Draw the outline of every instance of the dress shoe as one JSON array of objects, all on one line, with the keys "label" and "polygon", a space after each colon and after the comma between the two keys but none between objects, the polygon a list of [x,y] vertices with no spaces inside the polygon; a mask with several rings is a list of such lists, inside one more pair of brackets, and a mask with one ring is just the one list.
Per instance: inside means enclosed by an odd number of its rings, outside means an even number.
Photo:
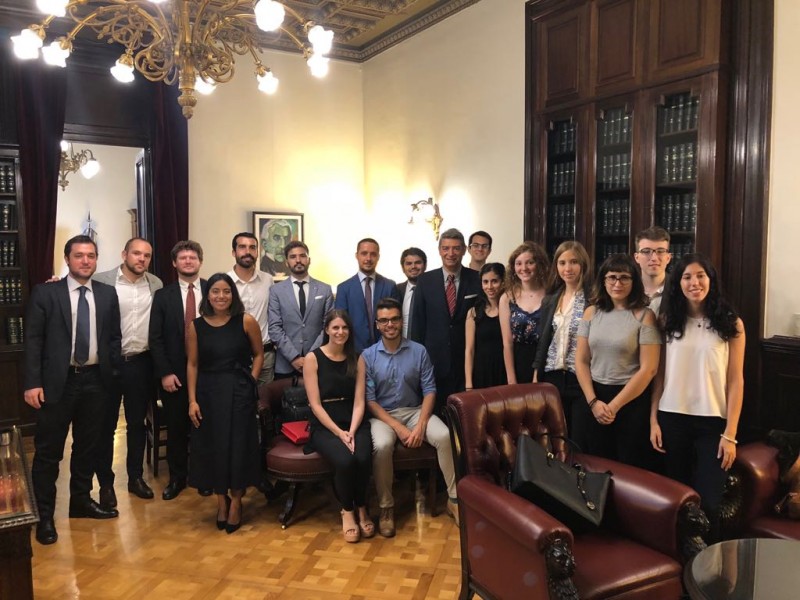
[{"label": "dress shoe", "polygon": [[389,538],[390,537],[394,537],[396,533],[394,518],[393,513],[393,508],[381,508],[379,520],[379,532],[381,536]]},{"label": "dress shoe", "polygon": [[198,488],[198,493],[200,496],[207,497],[213,494],[213,489],[207,488],[200,488],[199,490]]},{"label": "dress shoe", "polygon": [[162,493],[162,500],[171,500],[177,497],[180,493],[186,486],[186,481],[171,480],[165,488]]},{"label": "dress shoe", "polygon": [[226,522],[225,528],[226,534],[231,534],[238,530],[241,526],[241,520],[240,518],[240,522],[235,524],[227,523]]},{"label": "dress shoe", "polygon": [[117,500],[115,492],[113,486],[101,486],[99,494],[99,503],[102,508],[106,510],[110,510],[116,508],[117,504]]},{"label": "dress shoe", "polygon": [[118,517],[120,513],[115,509],[111,509],[107,510],[101,507],[98,503],[91,499],[80,503],[76,503],[70,502],[69,513],[69,518],[109,519]]},{"label": "dress shoe", "polygon": [[140,476],[139,478],[129,481],[128,486],[128,491],[140,498],[145,499],[152,499],[154,495],[153,491],[143,479]]},{"label": "dress shoe", "polygon": [[43,545],[49,545],[54,543],[58,540],[58,535],[52,518],[48,519],[43,519],[37,524],[35,537],[36,537],[37,542]]}]

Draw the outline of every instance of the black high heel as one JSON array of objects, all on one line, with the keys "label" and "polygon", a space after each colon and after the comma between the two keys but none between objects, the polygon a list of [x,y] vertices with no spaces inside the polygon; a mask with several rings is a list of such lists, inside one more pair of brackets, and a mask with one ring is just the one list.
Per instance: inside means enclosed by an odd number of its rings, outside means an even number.
[{"label": "black high heel", "polygon": [[[239,523],[233,524],[226,520],[225,526],[225,530],[227,534],[232,534],[240,528],[242,520],[242,511],[241,498],[239,501],[240,506],[239,507]],[[229,516],[230,514],[230,503],[229,506]]]},{"label": "black high heel", "polygon": [[[227,521],[227,515],[225,519],[221,520],[217,519],[216,524],[217,529],[221,531],[226,529]],[[229,512],[231,503],[231,498],[226,495],[225,499],[226,503],[226,508],[227,506],[226,512]]]}]

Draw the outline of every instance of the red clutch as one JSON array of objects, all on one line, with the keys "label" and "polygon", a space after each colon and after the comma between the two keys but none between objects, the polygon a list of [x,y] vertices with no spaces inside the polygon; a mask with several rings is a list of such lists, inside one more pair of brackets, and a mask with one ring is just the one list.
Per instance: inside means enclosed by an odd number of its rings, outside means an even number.
[{"label": "red clutch", "polygon": [[281,427],[281,433],[289,439],[292,443],[299,445],[305,444],[309,439],[309,421],[306,420],[302,421],[284,422]]}]

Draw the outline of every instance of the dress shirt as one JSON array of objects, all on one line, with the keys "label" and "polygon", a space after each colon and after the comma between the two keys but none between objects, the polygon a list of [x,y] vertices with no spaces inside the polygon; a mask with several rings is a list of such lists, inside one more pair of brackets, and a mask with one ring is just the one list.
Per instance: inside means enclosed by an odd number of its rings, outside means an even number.
[{"label": "dress shirt", "polygon": [[269,343],[268,326],[268,306],[269,292],[273,282],[273,277],[267,273],[257,270],[252,278],[248,281],[241,279],[233,269],[227,273],[235,283],[246,312],[255,318],[260,327],[264,344]]},{"label": "dress shirt", "polygon": [[307,310],[310,298],[309,293],[310,282],[310,278],[307,274],[305,278],[299,278],[291,277],[293,291],[298,308],[299,308],[299,292],[300,286],[296,285],[295,282],[300,281],[305,282],[304,290],[306,295],[306,304]]},{"label": "dress shirt", "polygon": [[403,337],[408,338],[408,329],[410,324],[411,312],[411,305],[416,284],[409,281],[408,280],[402,305],[403,325]]},{"label": "dress shirt", "polygon": [[123,356],[135,355],[148,350],[149,321],[152,304],[152,296],[149,283],[144,275],[134,282],[126,278],[120,266],[118,270],[115,285],[120,307],[122,343],[122,352]]},{"label": "dress shirt", "polygon": [[[451,274],[454,275],[454,282],[457,295],[458,294],[460,282],[461,268],[459,267],[458,271]],[[444,268],[442,268],[444,287],[447,288],[447,282],[449,275],[452,275]]]},{"label": "dress shirt", "polygon": [[371,277],[371,283],[373,295],[375,292],[375,286],[377,274],[375,273],[368,275],[358,270],[357,276],[358,275],[362,291],[362,295],[366,293],[365,286],[365,281],[367,277]]},{"label": "dress shirt", "polygon": [[90,327],[89,350],[88,359],[83,366],[97,365],[99,363],[97,337],[97,329],[96,308],[91,279],[85,284],[81,284],[70,275],[68,275],[67,280],[69,293],[71,312],[72,338],[72,343],[71,364],[74,366],[78,364],[74,358],[74,354],[77,324],[77,313],[80,294],[79,288],[83,285],[88,289],[85,295],[89,308],[89,321]]},{"label": "dress shirt", "polygon": [[195,316],[200,317],[200,310],[199,310],[203,295],[201,287],[200,279],[199,277],[192,282],[185,282],[182,278],[178,280],[181,292],[183,314],[185,314],[186,306],[186,302],[189,286],[190,283],[194,284],[194,291],[196,307],[195,308]]},{"label": "dress shirt", "polygon": [[403,407],[417,407],[421,405],[423,396],[436,392],[433,366],[423,345],[403,338],[400,345],[395,353],[388,352],[382,339],[375,344],[365,349],[362,354],[366,367],[366,400],[377,402],[385,411]]}]

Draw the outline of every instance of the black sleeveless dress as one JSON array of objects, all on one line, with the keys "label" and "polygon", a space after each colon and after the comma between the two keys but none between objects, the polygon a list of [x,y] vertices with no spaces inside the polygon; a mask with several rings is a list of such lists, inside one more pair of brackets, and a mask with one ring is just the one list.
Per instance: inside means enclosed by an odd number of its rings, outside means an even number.
[{"label": "black sleeveless dress", "polygon": [[507,384],[507,378],[503,355],[503,340],[498,316],[491,317],[484,314],[480,319],[476,319],[475,332],[475,344],[472,379],[474,389],[503,385]]},{"label": "black sleeveless dress", "polygon": [[191,429],[189,485],[201,489],[213,489],[216,494],[225,494],[230,489],[239,490],[258,483],[260,477],[259,448],[256,415],[255,384],[249,369],[252,357],[249,338],[244,330],[244,314],[230,317],[226,324],[218,327],[210,325],[201,317],[194,321],[198,346],[198,375],[196,395],[202,416],[200,427]]}]

